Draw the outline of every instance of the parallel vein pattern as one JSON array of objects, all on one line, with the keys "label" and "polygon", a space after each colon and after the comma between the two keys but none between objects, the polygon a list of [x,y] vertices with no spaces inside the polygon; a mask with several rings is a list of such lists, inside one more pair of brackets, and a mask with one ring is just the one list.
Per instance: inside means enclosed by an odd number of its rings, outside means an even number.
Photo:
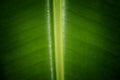
[{"label": "parallel vein pattern", "polygon": [[65,25],[64,38],[65,36],[64,43],[64,50],[65,76],[65,80],[118,80],[120,79],[119,74],[120,76],[120,1],[118,0],[65,0],[65,14],[66,16],[64,17]]},{"label": "parallel vein pattern", "polygon": [[52,52],[51,52],[49,51],[53,49],[52,45],[53,45],[52,41],[50,42],[49,40],[52,36],[52,32],[49,32],[50,29],[51,31],[51,24],[48,24],[51,23],[52,23],[50,18],[47,17],[50,16],[51,16],[51,11],[48,11],[48,7],[50,7],[51,3],[50,4],[49,0],[5,0],[3,1],[4,2],[0,1],[0,12],[1,10],[0,17],[0,62],[0,73],[3,75],[0,75],[0,80],[54,80],[54,66],[52,63],[55,61],[52,61]]}]

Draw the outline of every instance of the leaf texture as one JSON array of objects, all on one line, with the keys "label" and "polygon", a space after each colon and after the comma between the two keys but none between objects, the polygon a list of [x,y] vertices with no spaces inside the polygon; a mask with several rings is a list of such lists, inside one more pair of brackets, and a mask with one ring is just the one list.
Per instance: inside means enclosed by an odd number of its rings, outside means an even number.
[{"label": "leaf texture", "polygon": [[54,80],[55,76],[54,70],[53,51],[53,38],[52,36],[53,32],[51,32],[52,28],[52,11],[51,7],[52,2],[49,0],[5,0],[0,2],[1,13],[0,14],[1,19],[0,22],[0,40],[1,44],[0,55],[0,64],[1,62],[0,69],[1,74],[0,80]]},{"label": "leaf texture", "polygon": [[120,9],[119,3],[120,1],[114,0],[88,0],[65,0],[64,11],[64,54],[65,80],[119,80],[120,64],[120,31],[119,27],[120,23],[120,14],[119,7]]},{"label": "leaf texture", "polygon": [[[0,80],[119,80],[120,78],[120,27],[120,0],[1,0],[0,3],[0,75]],[[53,3],[56,1],[56,4]]]}]

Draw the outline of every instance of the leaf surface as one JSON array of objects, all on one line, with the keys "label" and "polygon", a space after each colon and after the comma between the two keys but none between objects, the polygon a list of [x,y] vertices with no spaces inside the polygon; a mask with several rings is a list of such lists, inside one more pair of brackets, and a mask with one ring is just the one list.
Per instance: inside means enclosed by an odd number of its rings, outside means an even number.
[{"label": "leaf surface", "polygon": [[53,28],[52,27],[52,13],[51,4],[52,4],[51,0],[9,0],[5,0],[0,2],[1,11],[0,16],[1,17],[0,24],[0,38],[1,42],[0,57],[1,61],[0,59],[1,66],[0,64],[1,78],[0,76],[1,80],[54,80],[55,76],[53,53],[54,53],[53,40],[53,32],[51,32]]},{"label": "leaf surface", "polygon": [[120,11],[119,0],[5,0],[0,2],[0,75],[0,80],[119,80],[120,66],[120,53],[119,55],[120,49],[120,31],[119,27],[120,23]]},{"label": "leaf surface", "polygon": [[120,1],[116,1],[110,0],[111,1],[105,0],[63,0],[65,1],[64,10],[64,35],[64,65],[65,69],[64,70],[65,76],[65,80],[117,80],[120,78],[118,77],[120,70],[119,71],[120,66],[120,53],[119,55],[120,50],[120,46],[119,41],[120,41],[119,20],[120,13],[118,3]]}]

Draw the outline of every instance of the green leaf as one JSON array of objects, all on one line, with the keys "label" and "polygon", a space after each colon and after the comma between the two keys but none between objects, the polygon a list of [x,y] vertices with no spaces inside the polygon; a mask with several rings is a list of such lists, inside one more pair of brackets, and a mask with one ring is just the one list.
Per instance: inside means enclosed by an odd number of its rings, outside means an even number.
[{"label": "green leaf", "polygon": [[119,7],[120,0],[6,0],[2,1],[2,0],[0,2],[0,75],[0,80],[119,80],[120,66],[120,53],[119,55],[120,49],[120,35],[119,24],[120,14]]},{"label": "green leaf", "polygon": [[119,25],[120,19],[119,21],[120,11],[119,12],[120,7],[116,4],[120,1],[108,0],[65,0],[64,12],[64,21],[65,25],[63,26],[64,28],[64,60],[65,80],[117,80],[120,78],[118,77],[120,70],[119,71],[120,66],[120,62],[119,64],[120,58],[120,45],[119,43],[120,39],[120,34]]},{"label": "green leaf", "polygon": [[0,40],[1,44],[0,55],[0,69],[1,67],[0,72],[3,75],[0,75],[1,80],[55,80],[54,55],[54,45],[53,34],[52,29],[53,31],[52,12],[52,4],[51,0],[9,0],[5,0],[0,2],[1,11],[0,15],[1,19],[0,25]]}]

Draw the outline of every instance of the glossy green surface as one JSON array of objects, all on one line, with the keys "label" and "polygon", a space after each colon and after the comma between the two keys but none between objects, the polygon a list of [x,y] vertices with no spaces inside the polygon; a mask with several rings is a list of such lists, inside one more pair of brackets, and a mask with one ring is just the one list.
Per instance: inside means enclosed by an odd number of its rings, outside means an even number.
[{"label": "glossy green surface", "polygon": [[55,76],[54,75],[54,62],[52,58],[53,51],[53,47],[52,32],[50,32],[52,29],[52,21],[51,17],[52,10],[51,6],[52,2],[48,0],[3,0],[5,1],[0,1],[0,41],[1,48],[0,51],[0,63],[1,63],[0,67],[0,71],[2,75],[0,75],[1,80],[54,80]]},{"label": "glossy green surface", "polygon": [[[0,80],[57,80],[56,74],[60,69],[57,71],[55,61],[55,50],[63,52],[64,62],[60,59],[58,65],[62,66],[59,63],[64,63],[63,68],[64,72],[58,72],[64,75],[61,79],[68,80],[120,80],[120,22],[120,0],[63,0],[63,5],[62,9],[57,9],[62,11],[58,14],[56,9],[57,16],[59,16],[58,21],[55,21],[57,25],[62,27],[63,31],[62,36],[57,36],[57,40],[60,37],[64,37],[63,41],[59,41],[63,47],[57,46],[58,48],[55,47],[55,28],[54,24],[55,24],[53,19],[55,15],[54,14],[53,7],[55,7],[53,4],[53,0],[0,0]],[[63,17],[63,21],[59,20],[62,17],[58,15],[61,14]],[[62,4],[57,3],[59,7]],[[57,75],[59,78],[60,79],[60,75]],[[60,23],[61,24],[57,24],[57,22]]]},{"label": "glossy green surface", "polygon": [[65,80],[119,80],[120,70],[120,41],[120,22],[119,24],[120,18],[120,10],[119,12],[120,7],[119,3],[120,1],[116,0],[90,0],[65,0],[64,13],[64,54]]}]

